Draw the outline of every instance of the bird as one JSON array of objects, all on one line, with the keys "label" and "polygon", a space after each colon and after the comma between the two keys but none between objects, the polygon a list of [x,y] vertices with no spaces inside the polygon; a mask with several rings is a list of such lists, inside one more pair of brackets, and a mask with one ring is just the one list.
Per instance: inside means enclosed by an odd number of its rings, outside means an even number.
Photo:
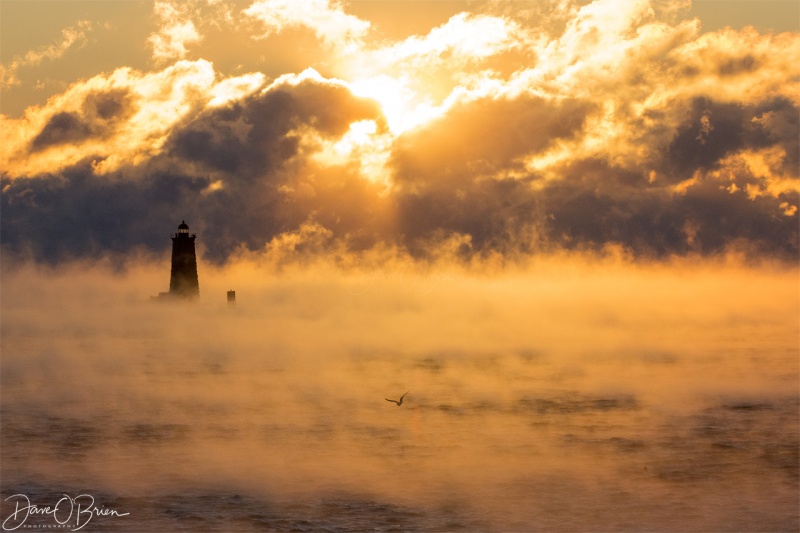
[{"label": "bird", "polygon": [[391,402],[396,403],[398,407],[402,405],[403,403],[403,398],[407,395],[409,391],[408,391],[402,395],[399,400],[394,400],[386,398],[384,399],[387,401]]}]

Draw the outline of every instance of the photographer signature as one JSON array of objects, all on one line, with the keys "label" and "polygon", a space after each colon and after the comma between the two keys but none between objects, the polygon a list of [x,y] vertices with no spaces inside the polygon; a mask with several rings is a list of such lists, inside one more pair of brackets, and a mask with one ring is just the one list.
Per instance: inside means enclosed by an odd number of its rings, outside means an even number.
[{"label": "photographer signature", "polygon": [[73,498],[66,494],[52,506],[41,507],[31,502],[27,495],[21,494],[16,494],[8,497],[5,501],[11,500],[15,505],[15,510],[2,523],[3,530],[12,531],[22,527],[30,517],[43,517],[50,516],[58,525],[53,527],[71,528],[71,531],[78,531],[85,527],[96,516],[108,517],[112,516],[123,517],[131,513],[122,513],[116,510],[103,507],[96,507],[94,497],[87,494],[82,494]]}]

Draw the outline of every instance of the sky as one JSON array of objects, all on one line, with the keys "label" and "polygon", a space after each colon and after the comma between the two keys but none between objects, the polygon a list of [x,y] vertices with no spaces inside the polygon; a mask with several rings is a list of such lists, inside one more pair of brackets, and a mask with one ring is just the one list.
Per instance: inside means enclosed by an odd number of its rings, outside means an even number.
[{"label": "sky", "polygon": [[800,9],[794,1],[630,0],[471,1],[195,0],[186,1],[0,1],[0,239],[3,255],[53,265],[69,261],[166,253],[169,233],[184,219],[196,233],[203,261],[221,265],[250,254],[396,257],[427,261],[445,256],[460,262],[508,261],[561,252],[618,253],[637,261],[736,254],[751,259],[796,263],[798,256]]}]

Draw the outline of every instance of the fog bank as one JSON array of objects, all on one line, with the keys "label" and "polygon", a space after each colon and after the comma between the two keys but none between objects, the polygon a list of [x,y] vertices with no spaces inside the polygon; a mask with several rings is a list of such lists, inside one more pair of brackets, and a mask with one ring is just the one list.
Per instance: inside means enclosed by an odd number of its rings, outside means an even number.
[{"label": "fog bank", "polygon": [[[737,266],[734,261],[642,266],[611,258],[593,265],[581,259],[548,258],[528,267],[502,270],[410,265],[344,269],[318,263],[281,269],[245,260],[222,269],[200,265],[201,300],[195,305],[154,303],[147,299],[167,286],[164,262],[144,262],[120,272],[102,265],[73,264],[56,271],[24,266],[5,272],[2,287],[2,452],[3,494],[27,484],[108,492],[134,507],[141,521],[162,504],[148,500],[136,507],[130,498],[156,495],[243,494],[257,502],[377,501],[438,518],[447,510],[464,527],[556,529],[726,529],[737,524],[757,525],[762,512],[774,517],[767,524],[778,529],[797,524],[798,278],[797,269]],[[227,289],[237,290],[237,307],[228,308],[224,298]],[[384,401],[410,391],[402,407]],[[683,505],[702,515],[674,513]]]}]

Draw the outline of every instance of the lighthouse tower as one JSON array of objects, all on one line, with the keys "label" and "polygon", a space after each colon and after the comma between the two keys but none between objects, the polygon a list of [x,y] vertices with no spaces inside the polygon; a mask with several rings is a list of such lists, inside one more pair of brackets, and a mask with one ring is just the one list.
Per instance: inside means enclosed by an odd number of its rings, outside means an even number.
[{"label": "lighthouse tower", "polygon": [[195,247],[195,234],[189,234],[189,227],[183,220],[178,228],[178,232],[171,236],[173,243],[172,253],[170,285],[169,294],[174,297],[189,298],[199,298],[199,288]]}]

